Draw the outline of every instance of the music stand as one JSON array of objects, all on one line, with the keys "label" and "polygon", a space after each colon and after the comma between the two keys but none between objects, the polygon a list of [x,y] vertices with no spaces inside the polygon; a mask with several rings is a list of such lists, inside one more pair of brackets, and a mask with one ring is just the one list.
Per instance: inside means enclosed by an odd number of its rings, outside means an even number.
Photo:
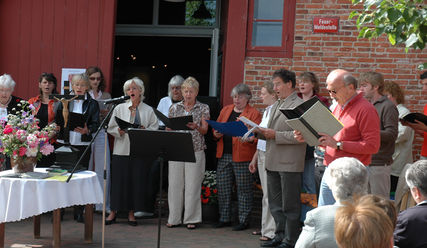
[{"label": "music stand", "polygon": [[160,248],[161,218],[162,194],[163,164],[165,160],[187,162],[196,162],[193,145],[192,137],[191,133],[187,132],[165,131],[159,131],[129,128],[128,132],[130,140],[130,154],[131,158],[142,157],[150,157],[154,154],[158,157],[160,168],[160,180],[159,184],[160,192],[160,201],[158,213],[158,234],[157,247]]}]

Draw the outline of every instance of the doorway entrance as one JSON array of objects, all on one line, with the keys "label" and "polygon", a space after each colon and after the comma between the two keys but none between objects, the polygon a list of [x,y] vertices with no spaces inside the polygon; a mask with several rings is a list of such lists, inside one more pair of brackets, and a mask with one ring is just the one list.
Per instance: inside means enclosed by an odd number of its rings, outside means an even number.
[{"label": "doorway entrance", "polygon": [[195,77],[200,83],[199,96],[208,96],[216,98],[219,94],[218,69],[219,25],[220,0],[157,0],[132,2],[121,0],[117,1],[117,17],[112,88],[112,96],[119,96],[123,94],[122,87],[125,81],[135,76],[140,77],[145,83],[145,102],[152,106],[157,106],[158,101],[167,94],[168,81],[175,75],[179,74],[185,78],[189,76]]},{"label": "doorway entrance", "polygon": [[168,82],[173,76],[178,74],[184,77],[193,76],[199,81],[200,85],[199,95],[204,96],[209,96],[210,65],[211,53],[211,39],[200,37],[175,37],[120,36],[116,37],[114,63],[113,86],[112,93],[114,97],[123,95],[122,87],[125,81],[136,76],[140,78],[144,81],[145,89],[145,102],[151,106],[156,107],[160,99],[168,94]]}]

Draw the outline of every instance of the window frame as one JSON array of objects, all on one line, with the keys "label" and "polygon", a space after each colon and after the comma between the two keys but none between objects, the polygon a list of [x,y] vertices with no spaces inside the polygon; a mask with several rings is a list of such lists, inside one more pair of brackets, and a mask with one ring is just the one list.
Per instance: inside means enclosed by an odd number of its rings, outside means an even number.
[{"label": "window frame", "polygon": [[[249,0],[248,19],[248,23],[246,51],[246,56],[261,57],[280,57],[291,58],[293,49],[294,37],[295,18],[296,0],[284,0],[283,12],[282,29],[282,43],[280,47],[264,46],[252,46],[252,39],[254,23],[254,4],[255,0]],[[258,22],[265,21],[272,22],[276,22],[279,20],[269,20],[259,19]]]}]

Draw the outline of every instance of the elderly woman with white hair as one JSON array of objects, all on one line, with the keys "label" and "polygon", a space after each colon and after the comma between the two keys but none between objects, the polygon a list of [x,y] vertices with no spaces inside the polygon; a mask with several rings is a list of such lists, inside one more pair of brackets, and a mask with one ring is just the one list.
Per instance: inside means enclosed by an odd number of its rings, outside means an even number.
[{"label": "elderly woman with white hair", "polygon": [[[216,228],[220,228],[231,224],[231,204],[233,181],[235,181],[237,186],[239,224],[232,229],[238,231],[246,229],[249,224],[249,215],[252,209],[253,201],[253,178],[248,168],[249,164],[252,160],[254,153],[256,152],[257,144],[252,136],[250,142],[243,141],[238,137],[234,137],[222,134],[214,130],[213,134],[217,140],[217,150],[216,157],[218,158],[217,173],[218,197],[220,218]],[[231,90],[231,95],[234,103],[223,107],[217,120],[219,122],[231,122],[236,121],[238,117],[243,116],[258,124],[262,121],[260,112],[249,104],[252,94],[248,85],[244,84],[238,84]]]},{"label": "elderly woman with white hair", "polygon": [[[82,114],[85,121],[84,126],[79,126],[72,130],[68,130],[68,128],[64,128],[63,104],[59,104],[55,117],[55,122],[59,128],[59,132],[57,138],[57,143],[68,143],[78,150],[78,157],[82,156],[84,151],[90,143],[91,139],[92,139],[91,134],[95,133],[99,125],[99,107],[96,101],[88,94],[89,86],[89,78],[84,74],[76,74],[72,76],[71,82],[72,92],[69,94],[84,96],[84,100],[73,100],[68,103],[68,111],[73,113]],[[84,222],[83,215],[83,206],[76,206],[74,209],[74,219],[78,222]],[[87,169],[89,165],[90,156],[91,152],[89,147],[88,151],[80,162],[80,166]]]},{"label": "elderly woman with white hair", "polygon": [[[20,110],[20,107],[18,105],[22,99],[18,97],[12,95],[16,84],[15,82],[9,74],[3,74],[0,78],[0,119],[7,118],[7,114],[15,114],[15,112]],[[8,169],[11,169],[10,162],[8,158],[4,159],[0,159],[4,162],[0,164],[0,171]],[[4,155],[0,155],[0,157],[2,156]]]},{"label": "elderly woman with white hair", "polygon": [[[170,79],[168,86],[168,96],[162,98],[159,102],[157,109],[166,116],[170,115],[169,114],[169,109],[172,105],[173,104],[182,101],[183,99],[181,88],[181,86],[184,82],[184,78],[180,75],[176,75]],[[165,129],[165,127],[164,123],[159,120],[160,129]]]},{"label": "elderly woman with white hair", "polygon": [[334,223],[336,210],[341,207],[345,201],[352,201],[354,197],[365,195],[367,193],[368,179],[368,172],[365,166],[356,158],[344,157],[335,160],[330,164],[325,172],[324,178],[332,192],[336,202],[334,205],[321,206],[308,212],[305,220],[303,229],[294,248],[332,248],[337,246],[334,234]]},{"label": "elderly woman with white hair", "polygon": [[0,118],[7,117],[8,114],[13,114],[16,112],[12,109],[18,110],[18,105],[22,99],[18,97],[12,95],[13,92],[16,84],[15,82],[9,74],[3,74],[0,78]]},{"label": "elderly woman with white hair", "polygon": [[136,227],[137,223],[133,212],[144,209],[144,201],[147,197],[147,185],[150,166],[154,159],[154,154],[152,158],[145,158],[143,159],[130,157],[130,143],[129,136],[125,130],[120,129],[116,121],[116,117],[128,122],[139,125],[141,129],[158,130],[158,120],[152,108],[143,102],[144,88],[144,82],[140,79],[136,77],[126,81],[123,87],[124,94],[130,96],[129,100],[119,105],[114,109],[107,132],[114,137],[114,146],[111,169],[111,192],[110,205],[111,211],[105,222],[106,226],[115,223],[117,211],[128,211],[128,224]]},{"label": "elderly woman with white hair", "polygon": [[187,127],[191,129],[192,140],[196,162],[194,163],[187,162],[169,161],[169,183],[168,192],[169,214],[168,223],[166,224],[169,228],[177,226],[183,223],[187,225],[187,229],[195,229],[198,222],[199,224],[202,220],[200,194],[201,196],[201,185],[204,173],[206,160],[204,150],[206,147],[204,136],[207,133],[208,127],[206,120],[210,119],[209,106],[196,100],[199,90],[199,82],[193,77],[188,77],[182,84],[182,89],[183,101],[174,104],[169,108],[169,117],[176,117],[188,115],[192,115],[193,122],[187,123]]}]

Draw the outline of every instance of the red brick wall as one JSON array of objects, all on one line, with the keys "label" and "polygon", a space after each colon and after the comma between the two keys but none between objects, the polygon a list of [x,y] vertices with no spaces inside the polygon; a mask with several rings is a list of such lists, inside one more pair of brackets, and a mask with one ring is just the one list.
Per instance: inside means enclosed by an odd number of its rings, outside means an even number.
[{"label": "red brick wall", "polygon": [[[321,94],[330,97],[326,92],[324,82],[329,72],[334,69],[341,68],[350,71],[357,77],[360,73],[372,70],[382,73],[386,80],[392,80],[398,83],[404,88],[406,95],[406,106],[412,111],[422,112],[423,106],[427,103],[426,98],[422,93],[419,77],[421,72],[416,68],[420,64],[427,61],[427,49],[405,52],[403,47],[392,47],[385,36],[370,40],[357,38],[358,33],[354,20],[348,20],[348,15],[354,8],[349,0],[297,0],[295,24],[295,36],[293,52],[293,58],[287,59],[260,57],[246,57],[245,62],[244,81],[252,86],[254,95],[253,102],[256,107],[262,107],[259,95],[260,86],[267,80],[271,79],[271,75],[275,70],[283,67],[294,71],[298,74],[304,71],[311,71],[317,74],[322,84]],[[339,17],[339,32],[334,34],[320,34],[312,32],[312,21],[314,17]],[[416,154],[418,155],[422,138],[416,137],[414,148]]]}]

